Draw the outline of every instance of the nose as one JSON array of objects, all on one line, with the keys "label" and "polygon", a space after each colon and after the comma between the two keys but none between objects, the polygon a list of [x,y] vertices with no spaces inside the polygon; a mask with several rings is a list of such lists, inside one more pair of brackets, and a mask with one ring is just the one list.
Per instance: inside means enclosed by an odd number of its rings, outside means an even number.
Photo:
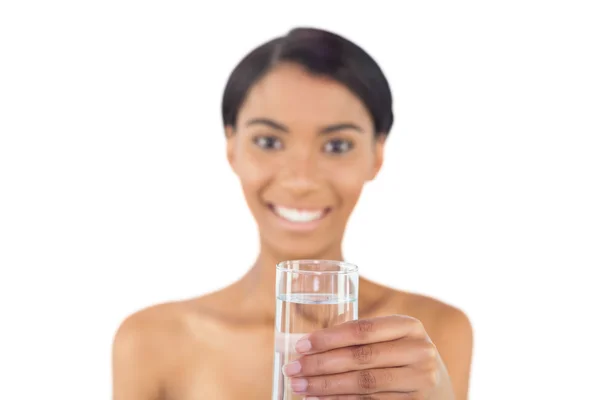
[{"label": "nose", "polygon": [[295,196],[302,196],[318,190],[318,167],[316,161],[312,155],[307,152],[295,152],[293,155],[289,154],[281,167],[280,174],[280,183],[283,189],[288,191]]}]

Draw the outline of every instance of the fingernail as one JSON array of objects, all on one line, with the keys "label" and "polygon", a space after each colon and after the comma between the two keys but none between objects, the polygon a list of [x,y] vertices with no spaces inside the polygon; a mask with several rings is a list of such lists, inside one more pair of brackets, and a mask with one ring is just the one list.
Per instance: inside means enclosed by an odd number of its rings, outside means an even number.
[{"label": "fingernail", "polygon": [[302,339],[297,342],[295,347],[297,352],[302,353],[308,352],[311,348],[311,344],[309,340],[305,338],[303,339]]},{"label": "fingernail", "polygon": [[301,371],[301,365],[298,361],[294,361],[285,365],[284,364],[283,371],[284,375],[289,376],[297,374]]},{"label": "fingernail", "polygon": [[301,393],[305,391],[306,391],[308,384],[307,379],[294,378],[291,380],[291,384],[292,390],[296,393]]}]

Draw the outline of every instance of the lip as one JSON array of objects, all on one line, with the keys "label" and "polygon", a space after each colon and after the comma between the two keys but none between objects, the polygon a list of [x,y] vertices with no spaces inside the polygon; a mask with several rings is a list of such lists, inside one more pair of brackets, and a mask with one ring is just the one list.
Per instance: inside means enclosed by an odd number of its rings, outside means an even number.
[{"label": "lip", "polygon": [[277,223],[285,229],[290,231],[303,232],[308,232],[316,229],[331,212],[332,208],[330,207],[314,207],[292,206],[277,204],[277,206],[305,211],[316,211],[323,210],[323,215],[318,219],[306,222],[292,222],[278,215],[275,211],[275,203],[266,202],[266,206],[269,210],[271,215],[276,219]]}]

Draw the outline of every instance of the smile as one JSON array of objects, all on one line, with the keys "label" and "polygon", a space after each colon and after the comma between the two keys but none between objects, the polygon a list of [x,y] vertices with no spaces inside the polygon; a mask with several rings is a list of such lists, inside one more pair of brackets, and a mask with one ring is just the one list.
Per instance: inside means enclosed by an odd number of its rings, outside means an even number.
[{"label": "smile", "polygon": [[269,208],[279,217],[289,222],[299,224],[304,224],[320,220],[327,215],[331,208],[313,209],[309,209],[291,208],[273,204],[268,204]]}]

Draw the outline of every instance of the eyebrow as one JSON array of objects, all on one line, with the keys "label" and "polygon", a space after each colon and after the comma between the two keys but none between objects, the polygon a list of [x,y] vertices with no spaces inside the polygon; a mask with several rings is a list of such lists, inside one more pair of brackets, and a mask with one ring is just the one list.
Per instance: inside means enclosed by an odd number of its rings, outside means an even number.
[{"label": "eyebrow", "polygon": [[252,119],[246,123],[246,126],[259,125],[264,125],[283,132],[289,132],[289,129],[284,125],[267,118],[254,118],[256,119]]},{"label": "eyebrow", "polygon": [[[260,125],[264,125],[282,132],[289,133],[289,128],[282,124],[270,119],[266,118],[255,118],[247,122],[245,126]],[[319,131],[319,134],[328,134],[344,130],[353,130],[363,134],[364,130],[355,124],[351,123],[340,123],[338,124],[330,125],[325,127]]]},{"label": "eyebrow", "polygon": [[339,124],[329,125],[320,131],[321,134],[327,134],[336,132],[344,130],[354,130],[360,133],[363,133],[363,129],[356,125],[352,123],[341,123]]}]

